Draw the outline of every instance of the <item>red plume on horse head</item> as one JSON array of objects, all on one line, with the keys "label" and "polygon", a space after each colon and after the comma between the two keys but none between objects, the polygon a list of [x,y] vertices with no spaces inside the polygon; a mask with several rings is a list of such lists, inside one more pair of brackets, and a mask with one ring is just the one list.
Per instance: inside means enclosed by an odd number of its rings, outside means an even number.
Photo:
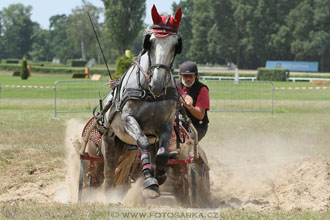
[{"label": "red plume on horse head", "polygon": [[156,34],[155,35],[159,37],[163,37],[167,36],[172,33],[176,33],[179,28],[181,19],[182,17],[182,12],[181,8],[178,8],[178,9],[173,17],[169,15],[170,16],[160,16],[154,4],[151,11],[153,21],[153,25],[152,27],[154,32],[156,32]]}]

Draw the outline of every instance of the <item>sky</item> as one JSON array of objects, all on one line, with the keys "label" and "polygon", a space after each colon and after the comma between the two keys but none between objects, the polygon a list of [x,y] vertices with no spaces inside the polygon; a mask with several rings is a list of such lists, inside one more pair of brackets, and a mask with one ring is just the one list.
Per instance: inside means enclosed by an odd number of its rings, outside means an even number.
[{"label": "sky", "polygon": [[[49,29],[49,18],[54,15],[63,14],[70,14],[73,8],[83,5],[81,0],[0,0],[0,10],[7,7],[11,4],[15,4],[20,3],[24,4],[25,6],[29,5],[33,7],[32,12],[31,20],[36,22],[40,24],[43,29]],[[172,14],[171,6],[173,2],[179,2],[179,0],[146,0],[147,7],[146,8],[146,16],[144,20],[146,24],[150,24],[152,22],[151,17],[151,9],[153,4],[155,4],[157,8],[159,13],[166,12]],[[103,2],[100,0],[87,0],[96,6],[104,8]],[[101,19],[104,19],[103,15]]]}]

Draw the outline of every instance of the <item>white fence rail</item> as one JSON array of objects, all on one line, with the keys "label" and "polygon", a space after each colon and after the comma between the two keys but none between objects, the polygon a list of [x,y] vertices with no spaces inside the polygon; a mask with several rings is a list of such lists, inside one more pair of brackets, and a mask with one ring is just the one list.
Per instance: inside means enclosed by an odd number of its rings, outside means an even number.
[{"label": "white fence rail", "polygon": [[330,81],[330,79],[328,78],[304,78],[294,77],[290,77],[286,80],[294,82],[299,81],[306,81],[310,82],[315,81]]},{"label": "white fence rail", "polygon": [[[221,81],[228,80],[234,80],[235,78],[236,77],[222,76],[200,76],[200,79],[205,80],[217,80]],[[256,77],[239,77],[239,80],[250,81],[255,81],[256,79]]]},{"label": "white fence rail", "polygon": [[[216,80],[212,77],[208,78],[205,77],[203,81],[209,87],[210,95],[210,102],[211,106],[210,111],[221,112],[271,112],[273,115],[274,89],[272,82],[246,81],[240,81],[238,84],[231,80],[222,81]],[[91,112],[98,103],[98,99],[106,94],[110,91],[109,86],[102,86],[108,81],[78,80],[69,80],[67,81],[57,81],[54,85],[54,89],[55,93],[54,97],[55,109],[55,119],[59,113]],[[100,95],[100,87],[102,91]]]},{"label": "white fence rail", "polygon": [[206,80],[205,83],[209,88],[210,96],[210,111],[219,112],[270,112],[272,115],[274,111],[274,87],[271,82],[249,81],[240,81],[238,84],[233,81],[226,81]]},{"label": "white fence rail", "polygon": [[54,85],[54,118],[57,118],[58,113],[65,113],[88,112],[92,112],[93,108],[98,104],[98,100],[106,95],[110,90],[108,86],[106,86],[108,80],[97,80],[99,81],[91,80],[63,80],[59,81],[56,81]]},{"label": "white fence rail", "polygon": [[[291,77],[287,78],[287,81],[293,81],[291,82],[302,81],[310,82],[315,81],[330,81],[330,78],[314,78],[296,77]],[[200,76],[200,79],[207,80],[220,80],[218,81],[234,80],[235,78],[236,77],[224,76]],[[257,80],[257,78],[255,77],[239,77],[239,80],[246,81],[252,81],[252,82]]]}]

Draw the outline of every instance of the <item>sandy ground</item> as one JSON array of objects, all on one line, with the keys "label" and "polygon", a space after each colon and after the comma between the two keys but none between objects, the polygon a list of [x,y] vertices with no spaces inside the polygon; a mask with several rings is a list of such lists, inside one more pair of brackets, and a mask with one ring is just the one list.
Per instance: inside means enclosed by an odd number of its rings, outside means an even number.
[{"label": "sandy ground", "polygon": [[[313,144],[317,144],[317,141],[308,141],[310,137],[302,137],[301,139],[289,140],[283,137],[274,135],[265,135],[261,138],[252,132],[239,137],[229,133],[218,142],[212,141],[210,137],[200,142],[209,158],[212,198],[212,206],[225,208],[261,210],[299,210],[330,211],[330,161],[329,154],[325,156],[313,153]],[[33,200],[40,202],[75,202],[77,198],[77,176],[79,169],[79,160],[72,147],[72,140],[78,137],[84,124],[73,119],[68,124],[65,143],[68,148],[66,164],[66,169],[55,169],[45,172],[42,167],[32,170],[33,178],[36,182],[18,185],[8,183],[8,191],[1,195],[0,201],[6,201],[12,199],[16,199],[28,201]],[[120,191],[113,191],[111,199],[100,191],[92,191],[88,192],[90,196],[89,202],[97,201],[102,202],[122,202],[129,205],[132,201],[140,197],[138,184],[133,186],[129,198]],[[162,198],[158,199],[159,205],[167,205],[167,196],[165,196],[162,204]],[[66,172],[65,181],[55,177]]]},{"label": "sandy ground", "polygon": [[254,131],[245,131],[243,134],[232,130],[224,131],[220,144],[207,140],[203,140],[202,144],[209,158],[211,182],[214,203],[222,207],[227,207],[243,209],[266,210],[299,210],[330,211],[330,160],[329,153],[324,153],[321,151],[328,152],[324,148],[329,148],[329,142],[323,138],[327,136],[321,133],[316,137],[293,135],[289,136],[276,134],[276,131],[266,132],[262,134]]},{"label": "sandy ground", "polygon": [[323,159],[306,159],[296,160],[289,162],[282,166],[274,169],[262,177],[255,173],[257,170],[264,169],[260,164],[249,165],[256,166],[249,174],[232,171],[232,168],[219,162],[212,160],[210,166],[218,168],[211,171],[212,185],[212,191],[217,193],[213,194],[214,203],[222,207],[226,207],[243,209],[266,210],[283,210],[287,211],[294,210],[302,210],[325,211],[330,210],[330,167],[329,160]]}]

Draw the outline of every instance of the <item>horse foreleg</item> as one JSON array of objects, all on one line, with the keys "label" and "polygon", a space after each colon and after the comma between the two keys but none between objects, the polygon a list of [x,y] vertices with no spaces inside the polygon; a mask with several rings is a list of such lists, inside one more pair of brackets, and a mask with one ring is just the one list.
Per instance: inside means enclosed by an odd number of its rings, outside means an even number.
[{"label": "horse foreleg", "polygon": [[165,171],[167,166],[169,154],[168,152],[168,148],[170,141],[172,133],[172,126],[170,123],[166,128],[164,132],[160,135],[159,147],[157,152],[155,160],[156,166],[155,178],[157,179],[159,185],[163,184],[166,180],[166,173]]},{"label": "horse foreleg", "polygon": [[158,182],[154,177],[152,170],[152,166],[150,154],[150,144],[147,137],[146,136],[143,132],[135,118],[131,116],[127,116],[125,119],[125,124],[124,126],[127,133],[135,139],[137,143],[137,147],[138,147],[141,153],[141,155],[142,171],[145,179],[144,178],[143,186],[144,190],[143,191],[143,195],[148,198],[154,198],[159,196],[160,195]]}]

